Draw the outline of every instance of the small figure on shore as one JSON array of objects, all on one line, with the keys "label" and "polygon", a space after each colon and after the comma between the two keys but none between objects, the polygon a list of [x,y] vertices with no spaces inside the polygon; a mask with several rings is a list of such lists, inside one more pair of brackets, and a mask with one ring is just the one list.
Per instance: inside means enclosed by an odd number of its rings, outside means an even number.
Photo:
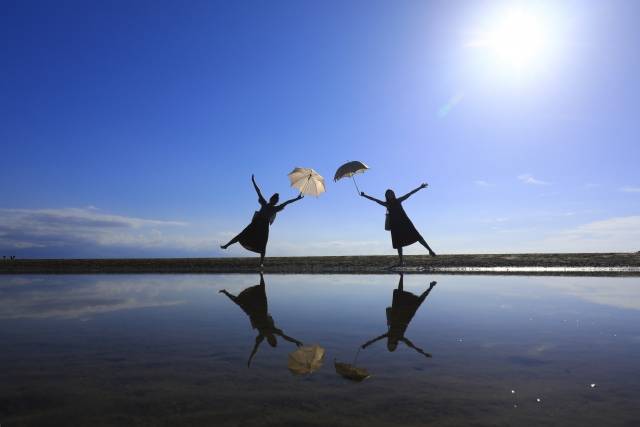
[{"label": "small figure on shore", "polygon": [[258,330],[258,335],[255,339],[255,344],[249,357],[247,366],[250,367],[251,362],[263,340],[266,338],[271,347],[276,347],[277,343],[276,334],[287,341],[294,343],[299,347],[303,345],[303,343],[295,339],[284,334],[282,330],[277,328],[272,317],[268,312],[268,303],[266,293],[266,289],[263,275],[260,271],[260,284],[243,290],[241,293],[235,296],[223,289],[219,291],[225,295],[236,304],[249,316],[252,328]]},{"label": "small figure on shore", "polygon": [[403,291],[403,274],[399,272],[400,276],[398,288],[393,291],[392,306],[386,309],[388,332],[367,342],[360,347],[364,349],[375,342],[387,337],[387,349],[391,352],[395,351],[399,342],[403,343],[426,357],[433,357],[416,346],[405,336],[406,329],[417,311],[437,282],[432,281],[428,289],[419,297],[409,292]]},{"label": "small figure on shore", "polygon": [[260,254],[260,267],[263,267],[266,250],[269,234],[269,228],[276,218],[276,214],[284,209],[287,205],[303,198],[302,193],[298,196],[283,203],[278,206],[279,197],[278,193],[273,194],[267,203],[255,181],[254,175],[252,175],[252,182],[258,196],[258,200],[261,206],[260,210],[255,212],[253,217],[251,223],[225,245],[221,245],[221,249],[226,249],[231,245],[238,242],[246,249]]},{"label": "small figure on shore", "polygon": [[387,216],[385,228],[391,232],[392,245],[394,249],[397,249],[399,257],[399,263],[392,267],[403,266],[403,247],[419,242],[429,251],[429,255],[436,256],[435,252],[431,249],[427,243],[417,230],[405,212],[402,206],[402,202],[408,199],[411,195],[428,186],[428,184],[424,183],[417,188],[411,191],[400,198],[396,198],[395,193],[390,189],[386,190],[385,195],[386,202],[367,195],[363,192],[360,193],[361,196],[373,201],[387,208]]}]

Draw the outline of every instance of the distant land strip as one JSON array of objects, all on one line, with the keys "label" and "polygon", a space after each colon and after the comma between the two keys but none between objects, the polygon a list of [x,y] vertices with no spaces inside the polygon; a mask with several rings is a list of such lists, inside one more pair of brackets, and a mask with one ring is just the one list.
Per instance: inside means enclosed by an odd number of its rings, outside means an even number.
[{"label": "distant land strip", "polygon": [[[271,257],[266,259],[263,271],[267,273],[306,274],[377,274],[401,271],[408,273],[488,274],[551,275],[607,275],[640,276],[640,253],[563,253],[559,254],[534,253],[530,254],[466,254],[430,256],[405,256],[405,267],[398,269],[389,269],[397,260],[397,256],[329,256],[307,257]],[[174,274],[253,273],[258,272],[258,259],[254,257],[226,258],[182,258],[126,259],[21,259],[0,261],[0,274]]]}]

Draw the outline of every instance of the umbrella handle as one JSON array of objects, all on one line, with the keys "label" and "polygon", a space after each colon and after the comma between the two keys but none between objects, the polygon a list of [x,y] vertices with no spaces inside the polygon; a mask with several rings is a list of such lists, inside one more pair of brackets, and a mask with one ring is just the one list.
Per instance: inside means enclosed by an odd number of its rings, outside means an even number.
[{"label": "umbrella handle", "polygon": [[356,365],[357,361],[361,348],[362,347],[358,347],[357,353],[356,354],[354,358],[354,360],[352,364],[354,366]]},{"label": "umbrella handle", "polygon": [[[311,179],[311,175],[310,173],[307,179],[307,182],[303,188],[307,188],[305,187],[310,183]],[[301,189],[301,193],[302,195],[302,191]]]},{"label": "umbrella handle", "polygon": [[354,177],[352,175],[351,177],[353,182],[356,188],[358,195],[360,195],[360,191],[358,187]]}]

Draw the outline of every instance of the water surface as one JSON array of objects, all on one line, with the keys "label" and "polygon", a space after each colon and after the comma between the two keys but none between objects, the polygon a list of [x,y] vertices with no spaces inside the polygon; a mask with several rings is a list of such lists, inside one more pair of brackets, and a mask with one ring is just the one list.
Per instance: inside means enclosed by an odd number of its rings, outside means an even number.
[{"label": "water surface", "polygon": [[[247,363],[258,334],[244,310],[219,291],[225,289],[233,296],[260,283],[259,275],[0,276],[0,421],[1,425],[177,425],[300,426],[483,425],[640,425],[640,278],[404,275],[404,290],[420,297],[434,280],[438,282],[411,319],[404,336],[430,358],[401,341],[391,352],[384,337],[358,353],[360,345],[387,332],[387,308],[391,306],[399,275],[266,275],[264,289],[270,317],[283,334],[306,344],[319,344],[326,349],[324,367],[308,376],[294,376],[287,370],[287,357],[297,346],[278,335],[275,348],[265,340],[260,344],[249,368]],[[336,375],[332,360],[352,362],[357,354],[357,364],[369,370],[373,376],[359,384]]]}]

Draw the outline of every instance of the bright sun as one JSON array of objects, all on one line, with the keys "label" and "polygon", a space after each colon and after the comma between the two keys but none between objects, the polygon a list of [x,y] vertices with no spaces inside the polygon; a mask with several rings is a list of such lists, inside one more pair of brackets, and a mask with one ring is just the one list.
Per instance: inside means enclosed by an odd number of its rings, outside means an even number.
[{"label": "bright sun", "polygon": [[468,45],[485,49],[500,63],[521,70],[538,65],[548,52],[550,45],[550,32],[549,23],[540,15],[521,8],[509,10],[497,18],[490,27],[480,33],[478,37]]}]

